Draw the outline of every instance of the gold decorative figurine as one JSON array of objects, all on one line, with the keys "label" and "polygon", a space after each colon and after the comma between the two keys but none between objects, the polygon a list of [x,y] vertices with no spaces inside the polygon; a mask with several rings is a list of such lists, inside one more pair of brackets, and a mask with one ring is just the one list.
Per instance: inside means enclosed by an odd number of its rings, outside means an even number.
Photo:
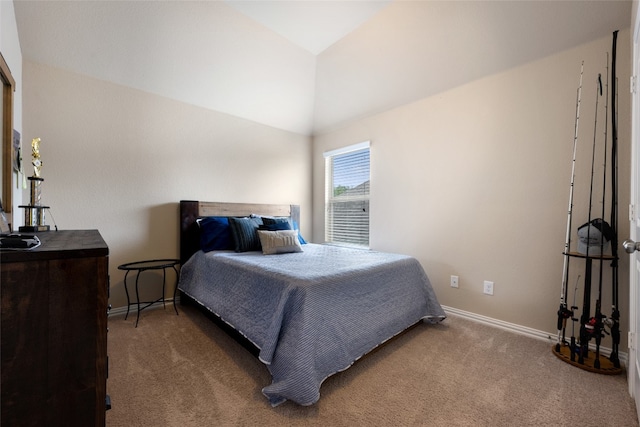
[{"label": "gold decorative figurine", "polygon": [[34,177],[41,177],[41,172],[42,162],[40,158],[40,153],[39,151],[41,139],[39,138],[34,138],[31,143],[32,149],[32,163],[34,167]]}]

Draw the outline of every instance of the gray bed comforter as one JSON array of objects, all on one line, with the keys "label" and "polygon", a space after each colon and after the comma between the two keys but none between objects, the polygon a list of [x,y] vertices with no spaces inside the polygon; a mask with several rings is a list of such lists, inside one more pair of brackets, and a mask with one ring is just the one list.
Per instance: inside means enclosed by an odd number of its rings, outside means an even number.
[{"label": "gray bed comforter", "polygon": [[321,383],[329,376],[347,368],[362,356],[423,318],[436,323],[444,318],[445,314],[420,263],[414,258],[402,255],[324,245],[306,244],[302,253],[264,255],[259,252],[198,252],[181,268],[179,289],[217,315],[245,336],[259,348],[259,360],[266,364],[272,376],[272,383],[261,390],[274,407],[288,399],[302,405],[311,405],[319,399]]}]

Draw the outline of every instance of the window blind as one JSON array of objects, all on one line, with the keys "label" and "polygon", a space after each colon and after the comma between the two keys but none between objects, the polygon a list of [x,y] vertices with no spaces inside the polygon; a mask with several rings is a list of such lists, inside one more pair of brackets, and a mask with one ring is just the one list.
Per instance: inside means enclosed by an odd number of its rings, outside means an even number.
[{"label": "window blind", "polygon": [[369,204],[370,182],[370,142],[365,142],[324,153],[326,173],[325,198],[325,241],[329,243],[351,245],[362,247],[369,247]]}]

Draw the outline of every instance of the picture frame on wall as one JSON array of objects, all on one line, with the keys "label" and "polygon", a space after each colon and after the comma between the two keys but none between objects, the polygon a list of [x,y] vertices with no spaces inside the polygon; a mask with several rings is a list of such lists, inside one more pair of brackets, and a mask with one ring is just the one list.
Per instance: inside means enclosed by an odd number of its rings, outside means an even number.
[{"label": "picture frame on wall", "polygon": [[12,159],[13,171],[20,174],[22,165],[21,142],[20,133],[14,129],[13,132],[12,153]]}]

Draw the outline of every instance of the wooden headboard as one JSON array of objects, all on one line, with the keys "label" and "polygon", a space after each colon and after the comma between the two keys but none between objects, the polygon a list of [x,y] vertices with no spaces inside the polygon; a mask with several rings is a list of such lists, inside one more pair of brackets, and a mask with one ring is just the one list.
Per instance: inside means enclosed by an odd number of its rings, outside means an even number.
[{"label": "wooden headboard", "polygon": [[209,216],[218,216],[239,217],[248,216],[252,214],[280,217],[289,217],[300,225],[300,205],[263,204],[190,201],[180,201],[180,259],[182,265],[196,252],[200,249],[200,236],[196,219]]}]

